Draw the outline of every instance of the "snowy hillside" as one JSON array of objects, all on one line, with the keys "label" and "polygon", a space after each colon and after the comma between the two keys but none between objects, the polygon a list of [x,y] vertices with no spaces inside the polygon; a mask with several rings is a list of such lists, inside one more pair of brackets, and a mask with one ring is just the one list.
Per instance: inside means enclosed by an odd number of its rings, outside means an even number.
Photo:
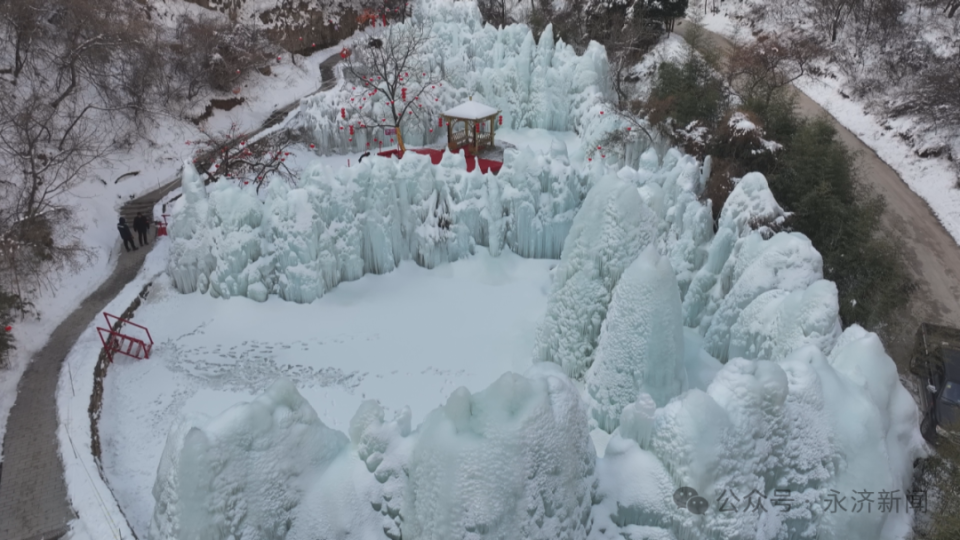
[{"label": "snowy hillside", "polygon": [[[609,68],[603,48],[593,43],[581,56],[545,29],[538,42],[522,24],[499,29],[482,25],[475,3],[428,0],[417,5],[413,23],[428,22],[439,44],[426,54],[428,69],[444,75],[436,107],[451,107],[472,98],[504,112],[504,164],[498,175],[467,171],[462,154],[447,154],[439,165],[411,152],[402,159],[373,156],[344,167],[374,136],[339,129],[360,122],[342,110],[354,91],[348,82],[304,100],[287,124],[328,155],[303,151],[294,181],[271,177],[263,190],[245,178],[206,183],[190,162],[184,162],[181,195],[172,206],[170,234],[149,257],[139,277],[109,307],[124,309],[146,283],[153,283],[135,318],[150,327],[158,344],[150,360],[116,359],[107,373],[100,425],[102,459],[94,464],[87,410],[99,340],[89,328],[67,359],[58,392],[61,445],[80,449],[63,453],[71,499],[81,513],[73,531],[77,540],[131,534],[151,540],[468,539],[903,539],[911,534],[913,514],[907,511],[914,461],[925,453],[915,406],[877,336],[857,326],[841,329],[836,285],[823,279],[823,259],[805,235],[779,231],[786,216],[761,174],[739,178],[716,223],[703,191],[712,165],[629,131],[622,148],[602,148],[598,141],[628,126],[610,111]],[[863,492],[899,494],[899,512],[838,512],[829,501]],[[409,129],[409,145],[433,145],[444,140],[426,124]],[[370,95],[369,106],[385,108],[384,98]],[[103,482],[85,471],[103,467]]]}]

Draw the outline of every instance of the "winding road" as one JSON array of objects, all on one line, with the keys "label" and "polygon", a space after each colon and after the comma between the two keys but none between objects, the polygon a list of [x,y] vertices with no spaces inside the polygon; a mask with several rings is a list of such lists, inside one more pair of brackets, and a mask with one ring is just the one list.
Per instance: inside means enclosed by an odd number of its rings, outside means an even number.
[{"label": "winding road", "polygon": [[[906,373],[914,334],[920,322],[928,322],[960,328],[960,247],[939,221],[926,202],[909,188],[896,172],[854,134],[839,123],[836,119],[804,93],[796,89],[799,111],[806,117],[826,117],[836,129],[840,140],[852,151],[859,154],[859,167],[863,180],[886,199],[887,206],[884,219],[887,230],[901,238],[909,268],[917,285],[908,319],[901,322],[900,328],[891,331],[892,342],[885,343],[888,351],[897,363],[902,373]],[[704,30],[711,45],[727,54],[733,44],[724,36]],[[688,20],[676,27],[676,33],[681,35],[692,25]]]}]

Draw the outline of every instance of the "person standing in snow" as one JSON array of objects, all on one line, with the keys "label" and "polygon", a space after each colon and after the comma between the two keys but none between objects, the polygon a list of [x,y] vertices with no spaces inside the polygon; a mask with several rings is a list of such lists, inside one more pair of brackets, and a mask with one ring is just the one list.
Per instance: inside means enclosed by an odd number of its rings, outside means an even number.
[{"label": "person standing in snow", "polygon": [[139,211],[133,222],[133,228],[138,234],[139,244],[141,247],[148,243],[147,238],[147,232],[149,229],[149,223],[146,217]]},{"label": "person standing in snow", "polygon": [[119,233],[123,240],[126,251],[129,252],[131,248],[135,251],[138,249],[134,243],[132,234],[123,217],[120,217],[117,227]]}]

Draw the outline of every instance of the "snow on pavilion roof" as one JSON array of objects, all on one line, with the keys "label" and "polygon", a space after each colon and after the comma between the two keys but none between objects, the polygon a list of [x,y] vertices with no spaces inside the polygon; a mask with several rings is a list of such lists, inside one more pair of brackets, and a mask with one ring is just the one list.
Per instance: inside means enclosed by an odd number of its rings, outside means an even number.
[{"label": "snow on pavilion roof", "polygon": [[445,116],[468,120],[477,120],[487,118],[497,114],[501,111],[487,105],[472,101],[468,101],[444,112]]}]

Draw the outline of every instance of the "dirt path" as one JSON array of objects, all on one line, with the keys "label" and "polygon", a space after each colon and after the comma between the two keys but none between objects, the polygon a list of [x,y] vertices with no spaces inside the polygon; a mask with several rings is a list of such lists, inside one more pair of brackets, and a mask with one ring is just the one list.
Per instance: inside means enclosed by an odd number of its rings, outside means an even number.
[{"label": "dirt path", "polygon": [[[854,134],[840,124],[837,120],[805,94],[797,89],[799,112],[807,117],[826,117],[835,128],[842,142],[860,157],[859,168],[863,180],[886,198],[887,208],[884,220],[890,231],[901,237],[908,263],[918,288],[914,295],[911,317],[891,333],[891,342],[886,344],[889,352],[900,365],[904,367],[913,344],[912,339],[918,324],[923,321],[960,327],[960,248],[933,213],[925,201],[912,191],[896,172]],[[727,38],[709,31],[705,32],[712,45],[725,52],[732,46]],[[675,30],[681,35],[690,25],[685,21]]]}]

